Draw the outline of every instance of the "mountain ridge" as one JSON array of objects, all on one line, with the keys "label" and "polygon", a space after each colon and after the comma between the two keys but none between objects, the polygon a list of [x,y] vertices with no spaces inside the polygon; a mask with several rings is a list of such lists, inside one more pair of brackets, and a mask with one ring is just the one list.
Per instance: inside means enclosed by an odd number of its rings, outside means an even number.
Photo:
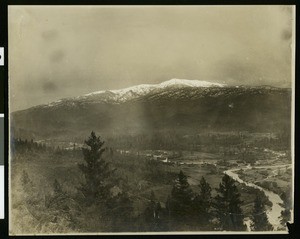
[{"label": "mountain ridge", "polygon": [[[104,90],[93,92],[79,96],[71,98],[66,98],[71,100],[74,99],[78,99],[78,100],[96,96],[101,96],[101,95],[109,97],[110,103],[115,100],[115,103],[123,103],[129,100],[132,100],[146,95],[156,90],[163,90],[169,88],[174,88],[179,87],[177,88],[194,87],[198,88],[205,87],[203,88],[214,87],[225,87],[225,84],[216,83],[205,81],[196,80],[192,80],[173,78],[173,79],[156,84],[141,84],[133,86],[115,90]],[[53,102],[49,103],[48,106],[52,106],[53,104],[61,102],[60,100]]]},{"label": "mountain ridge", "polygon": [[114,93],[109,91],[99,94],[95,94],[85,97],[70,98],[61,100],[50,106],[41,105],[21,111],[11,113],[11,134],[17,137],[37,138],[41,139],[46,138],[66,137],[70,138],[87,134],[92,130],[108,135],[112,134],[116,135],[137,134],[142,132],[146,134],[155,134],[155,132],[169,131],[180,132],[180,134],[188,134],[200,132],[204,130],[233,131],[273,132],[290,130],[291,120],[291,90],[282,88],[231,86],[221,87],[190,87],[184,86],[176,87],[172,86],[154,89],[147,93],[135,96],[129,89],[129,99],[116,103]]},{"label": "mountain ridge", "polygon": [[145,93],[145,91],[148,91],[153,89],[170,87],[174,86],[195,87],[213,87],[211,86],[219,87],[223,87],[227,85],[225,84],[215,83],[206,81],[194,80],[182,79],[174,78],[169,80],[158,84],[142,84],[136,85],[129,87],[116,90],[105,90],[89,93],[84,95],[84,96],[88,96],[94,94],[105,93],[103,92],[109,91],[115,93],[126,93],[129,91],[136,91],[141,93]]},{"label": "mountain ridge", "polygon": [[43,107],[48,107],[57,106],[63,103],[74,101],[89,101],[89,99],[96,99],[100,102],[113,103],[117,104],[124,103],[131,100],[136,100],[149,94],[163,91],[168,89],[173,90],[176,88],[180,89],[189,88],[203,88],[207,89],[212,88],[239,88],[258,89],[262,88],[272,90],[284,89],[276,87],[267,85],[259,86],[254,86],[240,85],[232,86],[225,84],[196,80],[192,80],[173,78],[173,79],[156,84],[141,84],[115,90],[105,90],[97,91],[73,97],[61,98],[61,99],[44,104],[33,106],[26,109],[15,111],[15,112],[38,108]]}]

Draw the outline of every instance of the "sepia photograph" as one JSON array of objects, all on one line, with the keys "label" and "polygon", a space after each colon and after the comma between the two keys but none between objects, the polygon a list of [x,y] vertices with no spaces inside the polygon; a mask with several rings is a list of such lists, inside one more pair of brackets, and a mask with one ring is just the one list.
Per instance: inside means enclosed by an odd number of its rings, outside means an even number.
[{"label": "sepia photograph", "polygon": [[9,235],[146,234],[250,234],[260,233],[275,234],[288,234],[287,223],[292,223],[294,216],[294,142],[295,44],[295,7],[291,5],[147,6],[8,6],[9,133]]}]

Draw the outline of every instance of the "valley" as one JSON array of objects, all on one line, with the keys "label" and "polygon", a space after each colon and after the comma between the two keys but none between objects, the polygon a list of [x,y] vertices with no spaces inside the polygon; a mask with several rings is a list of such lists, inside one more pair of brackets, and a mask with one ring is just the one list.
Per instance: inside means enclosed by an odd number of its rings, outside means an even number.
[{"label": "valley", "polygon": [[[14,223],[11,230],[15,234],[30,232],[40,234],[47,232],[57,233],[72,232],[139,232],[188,231],[195,232],[220,231],[275,231],[286,232],[286,222],[291,220],[293,207],[292,184],[291,124],[290,117],[291,90],[266,86],[229,86],[210,82],[173,79],[162,83],[138,85],[124,89],[99,91],[73,98],[62,99],[54,102],[11,113],[11,143],[10,147],[11,193],[11,219]],[[26,218],[30,225],[25,224],[20,218]]]},{"label": "valley", "polygon": [[[291,201],[292,180],[289,176],[291,168],[291,163],[288,150],[270,150],[256,145],[245,153],[243,148],[238,152],[239,145],[221,146],[215,146],[214,150],[202,143],[201,150],[155,149],[141,150],[129,148],[117,149],[108,143],[104,157],[113,168],[117,168],[117,176],[126,179],[126,189],[133,203],[135,217],[139,217],[145,208],[150,195],[152,191],[163,208],[165,208],[168,197],[177,174],[180,170],[184,172],[192,190],[197,191],[200,180],[203,176],[212,188],[212,197],[216,196],[218,187],[225,173],[236,181],[241,195],[243,213],[247,230],[251,231],[251,218],[255,196],[260,191],[264,193],[266,202],[266,211],[270,222],[273,226],[274,230],[285,231],[285,227],[281,222],[281,211],[286,209],[284,205],[290,205]],[[78,197],[76,187],[82,179],[78,170],[78,166],[82,161],[81,144],[70,142],[57,142],[53,145],[48,141],[31,142],[35,145],[44,145],[45,151],[37,151],[32,149],[19,152],[22,146],[17,146],[12,163],[12,188],[19,188],[22,172],[26,172],[34,185],[32,192],[43,203],[43,197],[52,192],[52,181],[57,180],[61,183],[62,189],[74,198]],[[30,216],[18,206],[18,200],[23,200],[21,196],[13,193],[17,198],[12,205],[13,214],[20,216]],[[124,188],[120,184],[114,189],[116,193],[121,192]],[[270,179],[279,186],[275,188],[267,183]],[[225,136],[221,133],[218,138],[220,143],[220,138]],[[62,232],[71,228],[61,228]],[[283,192],[288,196],[282,199]],[[279,173],[282,177],[274,177]],[[248,138],[248,143],[254,141]],[[89,226],[86,230],[92,230]],[[38,220],[32,217],[33,221]],[[249,134],[253,137],[258,136]]]}]

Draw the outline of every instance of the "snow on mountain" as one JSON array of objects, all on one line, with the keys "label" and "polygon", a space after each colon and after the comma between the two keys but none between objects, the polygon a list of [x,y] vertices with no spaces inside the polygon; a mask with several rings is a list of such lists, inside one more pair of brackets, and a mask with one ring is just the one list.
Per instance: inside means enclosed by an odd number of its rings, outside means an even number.
[{"label": "snow on mountain", "polygon": [[105,90],[94,92],[84,95],[85,96],[89,96],[93,95],[102,94],[107,92],[111,92],[115,94],[117,94],[121,96],[126,94],[130,92],[131,92],[135,94],[141,95],[149,93],[152,90],[156,88],[156,85],[146,84],[141,84],[143,85],[138,85],[122,89],[116,90]]},{"label": "snow on mountain", "polygon": [[162,88],[172,86],[177,86],[194,87],[222,87],[226,86],[225,84],[215,83],[210,82],[206,81],[193,80],[181,79],[175,79],[177,78],[167,81],[163,82],[159,84],[158,83],[158,87]]},{"label": "snow on mountain", "polygon": [[[98,91],[87,94],[73,98],[77,100],[90,100],[95,99],[100,100],[104,102],[110,102],[119,103],[138,98],[138,97],[146,95],[151,92],[155,90],[162,89],[174,88],[193,87],[199,88],[216,87],[225,87],[225,84],[215,83],[204,81],[195,80],[179,79],[174,78],[170,80],[163,82],[159,84],[145,84],[137,85],[122,89],[112,90],[106,90]],[[63,100],[57,100],[59,101],[52,102],[45,106],[53,106],[66,102]]]},{"label": "snow on mountain", "polygon": [[145,95],[152,91],[156,89],[163,89],[171,87],[222,87],[226,86],[225,84],[215,83],[204,81],[194,80],[180,79],[176,79],[176,78],[161,83],[159,84],[143,84],[117,90],[110,90],[93,92],[85,95],[83,97],[93,96],[109,92],[114,93],[114,98],[119,101],[123,101],[143,95]]}]

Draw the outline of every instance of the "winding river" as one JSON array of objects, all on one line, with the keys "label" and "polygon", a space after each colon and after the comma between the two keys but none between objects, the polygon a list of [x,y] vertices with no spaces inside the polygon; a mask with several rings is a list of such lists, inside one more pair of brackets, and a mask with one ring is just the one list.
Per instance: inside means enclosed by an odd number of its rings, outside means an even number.
[{"label": "winding river", "polygon": [[[237,171],[241,169],[251,169],[251,167],[247,166],[249,167],[232,169],[224,171],[224,173],[231,177],[233,179],[240,183],[242,183],[246,185],[247,186],[252,187],[256,189],[258,189],[264,192],[264,193],[272,203],[272,207],[270,209],[267,213],[268,218],[269,222],[273,225],[274,229],[274,230],[278,230],[280,226],[280,223],[281,211],[285,209],[280,205],[284,202],[282,200],[278,195],[273,192],[259,186],[253,183],[242,180],[236,172]],[[267,169],[274,168],[279,168],[292,167],[290,166],[292,165],[288,164],[286,165],[266,166],[255,167],[258,168],[263,168]]]},{"label": "winding river", "polygon": [[[263,191],[264,193],[272,203],[272,207],[268,210],[267,215],[269,221],[272,225],[274,230],[281,230],[281,225],[280,221],[281,217],[281,211],[285,209],[281,206],[283,202],[279,195],[271,191],[257,185],[253,183],[242,180],[236,172],[242,169],[243,170],[258,169],[272,169],[289,168],[293,165],[289,164],[284,164],[284,165],[262,166],[256,166],[255,169],[253,168],[249,165],[246,167],[242,167],[226,170],[223,172],[226,174],[236,181],[250,187]],[[192,164],[203,164],[204,162],[188,162],[184,161],[186,162],[176,162],[178,163],[187,165]],[[245,222],[249,231],[250,229],[251,231],[250,226],[251,220],[244,221]],[[205,162],[207,164],[212,164],[216,166],[216,164],[214,163],[209,162]],[[168,162],[168,160],[163,160],[164,164]],[[275,171],[276,170],[273,171],[274,175],[272,176],[276,176]],[[125,153],[131,153],[130,151],[126,151]]]}]

